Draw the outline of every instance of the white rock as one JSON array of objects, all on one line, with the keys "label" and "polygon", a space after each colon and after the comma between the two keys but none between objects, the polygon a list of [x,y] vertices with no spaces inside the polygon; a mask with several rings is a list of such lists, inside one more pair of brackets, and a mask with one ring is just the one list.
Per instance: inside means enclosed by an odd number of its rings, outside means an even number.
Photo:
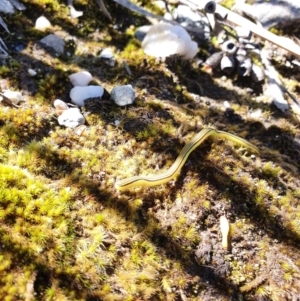
[{"label": "white rock", "polygon": [[42,16],[38,18],[37,19],[35,23],[35,29],[40,30],[38,31],[43,31],[43,32],[47,29],[52,27],[50,26],[52,26],[50,22],[45,16]]},{"label": "white rock", "polygon": [[24,101],[23,97],[21,92],[17,91],[6,90],[0,95],[2,95],[8,99],[12,104],[17,105],[20,101]]},{"label": "white rock", "polygon": [[93,78],[91,74],[87,71],[83,71],[75,73],[69,75],[70,82],[71,82],[73,86],[87,86],[89,83]]},{"label": "white rock", "polygon": [[165,23],[158,23],[160,24],[153,25],[145,37],[142,43],[142,47],[145,53],[151,56],[164,58],[176,54],[181,56],[185,59],[192,59],[196,54],[198,50],[198,46],[196,42],[192,41],[189,35],[183,27],[177,25],[173,25]]},{"label": "white rock", "polygon": [[56,99],[53,104],[56,109],[61,110],[65,110],[69,109],[68,105],[63,101],[59,99]]},{"label": "white rock", "polygon": [[58,118],[58,122],[59,124],[70,128],[74,128],[85,123],[85,119],[78,108],[71,108],[69,109],[64,111]]},{"label": "white rock", "polygon": [[111,49],[110,48],[107,48],[103,49],[99,56],[101,58],[106,60],[104,61],[106,61],[108,65],[113,67],[115,65],[116,61],[113,53]]},{"label": "white rock", "polygon": [[38,73],[36,71],[32,69],[28,69],[28,74],[33,77]]},{"label": "white rock", "polygon": [[63,39],[58,36],[54,34],[50,34],[41,40],[39,41],[42,43],[54,49],[57,53],[62,54],[64,51],[64,47],[65,43]]},{"label": "white rock", "polygon": [[84,106],[84,100],[89,98],[96,97],[102,97],[103,93],[104,95],[104,91],[103,87],[99,86],[95,86],[91,85],[92,86],[87,86],[83,87],[77,86],[71,89],[70,94],[71,102],[79,106]]},{"label": "white rock", "polygon": [[131,85],[125,85],[121,86],[117,86],[112,89],[111,94],[111,98],[117,105],[122,106],[129,105],[133,103],[135,98],[135,92]]},{"label": "white rock", "polygon": [[231,107],[230,103],[228,101],[224,101],[223,104],[225,108],[226,109],[230,109]]}]

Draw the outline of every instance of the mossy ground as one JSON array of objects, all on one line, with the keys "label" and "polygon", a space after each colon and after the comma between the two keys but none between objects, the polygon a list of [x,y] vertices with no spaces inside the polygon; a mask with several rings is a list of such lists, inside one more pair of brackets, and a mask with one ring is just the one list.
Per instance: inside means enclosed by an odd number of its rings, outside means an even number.
[{"label": "mossy ground", "polygon": [[[0,300],[273,300],[293,300],[300,295],[300,178],[299,123],[291,116],[286,116],[261,101],[261,87],[243,79],[229,78],[225,80],[218,74],[211,75],[204,72],[195,63],[182,61],[178,59],[162,61],[145,56],[133,35],[134,27],[147,23],[144,19],[112,3],[107,4],[115,22],[111,25],[92,1],[74,1],[75,8],[84,10],[83,17],[73,20],[69,18],[65,1],[50,0],[23,0],[28,10],[3,18],[11,31],[11,35],[1,32],[1,36],[11,51],[11,58],[0,68],[1,88],[20,89],[28,99],[18,108],[0,104]],[[117,84],[133,84],[137,97],[134,105],[123,108],[106,101],[91,112],[83,109],[87,122],[87,128],[81,133],[58,126],[56,113],[52,105],[56,97],[68,102],[70,85],[68,75],[79,70],[88,70],[94,77],[94,82],[102,85],[109,91]],[[255,157],[225,141],[207,141],[191,154],[176,181],[158,187],[135,189],[120,194],[114,187],[116,180],[139,174],[155,174],[170,167],[186,141],[205,126],[210,126],[233,133],[248,140],[260,148],[261,154]],[[64,35],[68,41],[70,55],[57,56],[41,47],[37,41],[46,35],[33,29],[35,19],[43,14],[55,25],[54,31]],[[219,217],[225,213],[230,221],[230,250],[222,250]],[[112,47],[118,63],[111,68],[96,56],[104,47]],[[299,87],[289,70],[283,70],[283,80],[299,98]],[[258,118],[250,117],[249,110],[262,109],[262,115]],[[227,99],[235,111],[225,112],[222,105]],[[38,70],[37,76],[30,78],[27,73],[28,67]],[[129,76],[123,65],[124,60],[133,74]],[[71,42],[76,36],[76,46]],[[245,91],[250,87],[254,93]]]}]

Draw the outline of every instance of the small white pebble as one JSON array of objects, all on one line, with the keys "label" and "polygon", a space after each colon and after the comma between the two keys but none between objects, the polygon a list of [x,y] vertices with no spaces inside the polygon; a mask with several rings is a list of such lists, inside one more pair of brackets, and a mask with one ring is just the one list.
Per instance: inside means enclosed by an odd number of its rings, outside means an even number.
[{"label": "small white pebble", "polygon": [[43,31],[43,32],[47,29],[52,27],[50,26],[52,26],[50,22],[45,16],[42,16],[38,18],[35,23],[35,29],[40,30],[38,31]]},{"label": "small white pebble", "polygon": [[224,101],[223,104],[226,109],[229,108],[231,108],[231,106],[229,102],[228,101]]},{"label": "small white pebble", "polygon": [[33,77],[38,73],[36,71],[32,69],[28,69],[28,74]]},{"label": "small white pebble", "polygon": [[78,108],[70,108],[70,109],[63,111],[63,112],[58,118],[58,122],[59,124],[69,128],[76,128],[76,127],[85,123],[85,119]]},{"label": "small white pebble", "polygon": [[53,104],[56,109],[61,110],[67,110],[69,108],[67,104],[63,101],[59,99],[56,99]]},{"label": "small white pebble", "polygon": [[117,126],[121,123],[120,122],[119,120],[115,120],[114,122],[115,126]]},{"label": "small white pebble", "polygon": [[84,100],[89,98],[98,97],[102,97],[104,93],[104,88],[100,86],[99,86],[92,85],[83,87],[79,86],[76,86],[70,90],[70,96],[72,103],[77,105],[81,107],[84,106]]},{"label": "small white pebble", "polygon": [[69,74],[69,79],[73,86],[87,86],[89,83],[93,78],[90,72],[86,71],[79,71],[81,72],[74,73],[70,75]]}]

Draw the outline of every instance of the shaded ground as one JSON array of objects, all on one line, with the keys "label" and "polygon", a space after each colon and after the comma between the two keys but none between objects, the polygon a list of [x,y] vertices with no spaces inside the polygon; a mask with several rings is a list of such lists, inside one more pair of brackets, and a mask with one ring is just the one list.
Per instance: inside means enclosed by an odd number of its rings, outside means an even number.
[{"label": "shaded ground", "polygon": [[[114,4],[107,6],[115,21],[111,25],[92,1],[77,1],[76,8],[84,10],[84,15],[78,20],[69,19],[65,1],[23,1],[28,10],[4,18],[12,34],[0,33],[12,56],[0,67],[1,89],[21,90],[28,100],[18,109],[1,103],[0,112],[0,297],[4,300],[295,300],[300,296],[300,213],[299,202],[300,134],[297,120],[278,111],[263,100],[261,86],[239,78],[223,78],[221,74],[207,74],[194,62],[184,62],[179,59],[162,61],[147,57],[143,54],[138,41],[133,38],[134,27],[148,23],[143,19]],[[53,101],[58,98],[69,102],[70,85],[68,75],[79,70],[88,70],[94,77],[93,83],[100,84],[109,91],[117,84],[132,84],[138,96],[133,106],[121,108],[107,101],[90,111],[83,109],[88,126],[80,135],[72,130],[59,127]],[[253,156],[248,152],[227,142],[210,139],[192,153],[176,181],[152,188],[143,188],[120,193],[114,189],[116,180],[139,174],[155,174],[171,166],[184,144],[206,125],[241,136],[260,148],[260,155]],[[68,43],[67,54],[57,57],[51,50],[43,48],[38,41],[47,34],[33,30],[34,21],[43,13],[55,27],[52,31],[63,36]],[[281,67],[284,84],[299,98],[299,85],[296,81],[299,71]],[[219,218],[225,213],[231,224],[229,250],[222,250]],[[97,57],[104,47],[112,47],[118,63],[112,68]],[[27,68],[38,70],[37,77],[28,77]],[[248,113],[261,108],[262,114],[255,118]],[[227,99],[233,110],[225,110],[223,104]],[[133,74],[129,76],[123,65],[124,60]],[[121,125],[114,126],[117,119]]]}]

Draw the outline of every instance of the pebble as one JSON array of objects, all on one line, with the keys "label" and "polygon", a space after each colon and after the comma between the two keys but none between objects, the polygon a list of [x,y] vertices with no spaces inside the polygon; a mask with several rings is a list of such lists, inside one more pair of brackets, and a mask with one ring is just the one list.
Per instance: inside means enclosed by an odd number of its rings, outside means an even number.
[{"label": "pebble", "polygon": [[33,77],[38,73],[36,71],[32,69],[28,69],[28,74]]},{"label": "pebble", "polygon": [[78,108],[70,108],[66,110],[58,117],[58,123],[63,126],[71,128],[75,128],[80,125],[82,125],[85,123],[85,119]]},{"label": "pebble", "polygon": [[38,18],[37,19],[35,23],[35,29],[36,29],[43,32],[45,31],[52,26],[50,22],[45,16],[42,16]]},{"label": "pebble", "polygon": [[110,48],[106,48],[104,49],[103,49],[99,56],[100,58],[104,59],[107,64],[112,67],[115,66],[116,60],[113,53],[112,54],[112,50]]},{"label": "pebble", "polygon": [[231,107],[231,106],[229,102],[228,101],[224,101],[223,104],[225,108],[226,109],[232,108]]},{"label": "pebble", "polygon": [[81,107],[84,106],[84,100],[89,98],[100,97],[100,99],[103,95],[105,91],[104,87],[91,85],[89,86],[82,87],[80,86],[76,86],[70,90],[70,96],[72,103],[77,105]]},{"label": "pebble", "polygon": [[3,95],[10,103],[14,105],[18,105],[19,102],[24,101],[23,97],[21,92],[17,91],[6,90],[0,95]]},{"label": "pebble", "polygon": [[160,24],[153,25],[146,35],[142,43],[142,47],[147,55],[164,58],[173,55],[178,55],[185,59],[192,59],[196,54],[198,50],[198,46],[196,42],[192,41],[190,36],[187,32],[183,27],[177,25],[173,25],[165,23],[158,23]]},{"label": "pebble", "polygon": [[40,42],[50,47],[56,51],[56,52],[60,54],[64,53],[64,49],[65,43],[63,39],[58,36],[54,34],[50,34],[40,40]]},{"label": "pebble", "polygon": [[69,74],[69,79],[73,86],[87,86],[89,83],[93,78],[91,74],[87,71],[79,71],[81,72],[74,73],[70,75]]},{"label": "pebble", "polygon": [[57,114],[60,115],[65,111],[69,109],[68,105],[63,101],[59,99],[56,99],[53,104],[56,109]]},{"label": "pebble", "polygon": [[111,98],[116,104],[120,106],[124,106],[129,105],[133,103],[135,98],[135,92],[131,85],[124,85],[122,86],[117,86],[112,89],[111,94]]}]

